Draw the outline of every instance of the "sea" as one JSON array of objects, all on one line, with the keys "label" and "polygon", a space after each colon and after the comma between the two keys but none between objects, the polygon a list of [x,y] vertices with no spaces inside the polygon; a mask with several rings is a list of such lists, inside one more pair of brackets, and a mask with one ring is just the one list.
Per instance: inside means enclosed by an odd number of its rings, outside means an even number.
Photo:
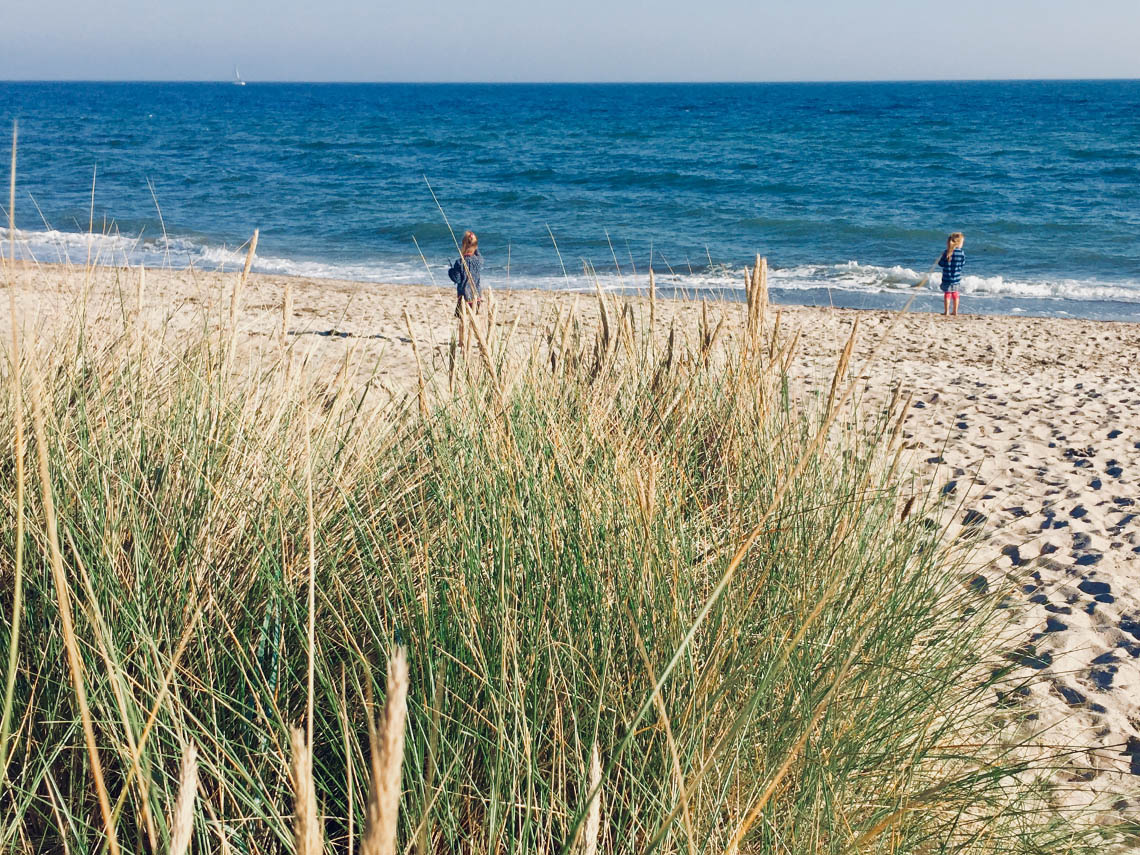
[{"label": "sea", "polygon": [[0,83],[0,168],[7,186],[7,127],[19,120],[15,252],[40,261],[237,269],[253,229],[261,230],[254,269],[265,273],[450,287],[445,271],[464,229],[477,232],[491,287],[644,292],[651,267],[660,293],[699,299],[741,299],[746,268],[759,252],[769,260],[771,296],[781,303],[941,311],[938,270],[926,279],[952,230],[966,234],[962,311],[1140,321],[1140,80],[763,84],[509,85],[462,84]]}]

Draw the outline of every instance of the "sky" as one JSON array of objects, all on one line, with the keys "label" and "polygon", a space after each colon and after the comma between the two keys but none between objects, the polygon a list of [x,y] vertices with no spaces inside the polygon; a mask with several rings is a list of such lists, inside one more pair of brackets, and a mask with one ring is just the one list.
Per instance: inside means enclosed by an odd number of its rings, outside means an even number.
[{"label": "sky", "polygon": [[0,15],[0,80],[225,80],[237,63],[249,81],[713,81],[872,80],[1112,77],[1140,78],[1140,0],[734,0],[582,0],[554,3],[537,0],[422,0],[397,4],[384,0],[34,0],[5,0]]}]

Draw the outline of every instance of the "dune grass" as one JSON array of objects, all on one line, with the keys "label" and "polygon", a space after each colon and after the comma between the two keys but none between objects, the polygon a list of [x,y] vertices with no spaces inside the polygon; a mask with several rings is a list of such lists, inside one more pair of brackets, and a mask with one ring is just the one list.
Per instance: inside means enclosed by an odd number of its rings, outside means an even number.
[{"label": "dune grass", "polygon": [[181,851],[538,852],[1093,852],[1097,837],[1045,807],[1028,764],[1003,741],[993,705],[994,685],[1008,669],[991,639],[997,598],[964,583],[954,548],[941,543],[925,502],[909,503],[898,487],[898,431],[906,395],[855,417],[849,343],[828,397],[792,395],[786,367],[798,333],[774,330],[751,286],[746,312],[745,337],[730,339],[706,319],[688,347],[680,330],[656,337],[644,330],[653,306],[600,297],[598,326],[563,311],[528,349],[476,318],[447,378],[424,378],[405,400],[384,406],[347,370],[330,385],[316,384],[286,337],[265,356],[236,345],[238,312],[219,308],[188,335],[164,335],[126,304],[115,335],[83,328],[10,351],[4,366],[0,500],[0,645],[15,662],[12,723],[0,800],[0,846],[15,851]]}]

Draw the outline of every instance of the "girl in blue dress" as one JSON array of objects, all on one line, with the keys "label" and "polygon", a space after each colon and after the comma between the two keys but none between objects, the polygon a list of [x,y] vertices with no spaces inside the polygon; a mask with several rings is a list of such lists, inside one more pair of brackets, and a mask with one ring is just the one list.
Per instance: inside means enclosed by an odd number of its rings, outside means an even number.
[{"label": "girl in blue dress", "polygon": [[958,315],[959,297],[959,291],[965,259],[963,250],[964,242],[964,233],[956,232],[949,235],[946,249],[938,263],[942,270],[942,278],[941,289],[944,295],[944,315]]}]

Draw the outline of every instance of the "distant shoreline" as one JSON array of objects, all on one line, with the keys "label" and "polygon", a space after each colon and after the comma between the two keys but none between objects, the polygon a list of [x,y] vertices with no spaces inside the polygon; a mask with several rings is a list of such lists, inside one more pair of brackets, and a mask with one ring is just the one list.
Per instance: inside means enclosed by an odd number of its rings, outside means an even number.
[{"label": "distant shoreline", "polygon": [[[884,292],[860,292],[838,286],[828,289],[825,285],[812,289],[770,287],[771,303],[779,308],[828,309],[862,312],[899,312],[905,310],[920,315],[942,313],[941,293],[936,285],[928,284],[920,289],[900,289]],[[998,298],[965,293],[962,298],[961,311],[963,316],[1118,324],[1140,324],[1140,304],[1122,302],[1116,305],[1120,313],[1117,317],[1091,317],[1074,313],[1065,315],[1027,310],[1011,311],[1019,303],[1033,303],[1025,298]],[[434,290],[451,295],[451,285],[438,281],[384,282],[331,275],[309,275],[298,273],[261,272],[255,269],[250,278],[263,281],[289,281],[297,285],[318,285],[322,283],[334,288],[385,289]],[[742,288],[722,287],[687,288],[670,282],[668,274],[657,272],[657,299],[683,302],[740,303],[746,298]],[[492,278],[488,287],[497,292],[533,295],[554,299],[559,295],[593,295],[597,288],[585,283],[577,287],[535,287],[526,284],[508,287]],[[164,267],[147,265],[148,275],[234,276],[240,271],[234,268],[216,269],[201,267]],[[637,283],[615,288],[610,281],[605,289],[607,294],[627,299],[648,298],[646,274],[636,276]],[[22,271],[37,267],[50,271],[73,272],[83,265],[54,262],[34,262],[18,259],[15,266]],[[128,275],[137,271],[140,265],[107,264],[99,260],[98,267],[104,271],[114,270]],[[1079,307],[1083,303],[1056,298],[1051,302]],[[1102,301],[1100,305],[1112,306],[1111,301]],[[6,260],[7,244],[2,249]]]}]

